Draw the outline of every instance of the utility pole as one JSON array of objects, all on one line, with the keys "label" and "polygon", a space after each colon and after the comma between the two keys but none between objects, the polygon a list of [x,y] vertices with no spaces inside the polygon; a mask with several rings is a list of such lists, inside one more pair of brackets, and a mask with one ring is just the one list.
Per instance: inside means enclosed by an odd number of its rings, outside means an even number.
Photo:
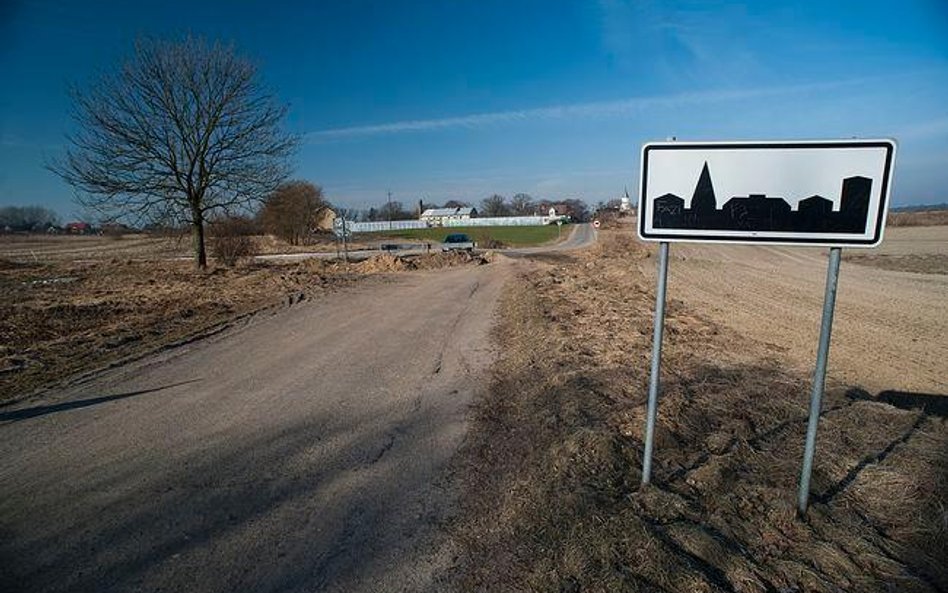
[{"label": "utility pole", "polygon": [[389,230],[392,231],[392,202],[391,200],[392,192],[388,190],[387,194],[388,198],[388,206],[387,208],[388,212]]}]

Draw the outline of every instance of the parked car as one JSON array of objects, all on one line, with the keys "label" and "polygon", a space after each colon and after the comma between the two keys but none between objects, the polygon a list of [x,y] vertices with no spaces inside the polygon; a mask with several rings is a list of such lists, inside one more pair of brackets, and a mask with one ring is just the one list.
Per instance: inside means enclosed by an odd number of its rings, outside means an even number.
[{"label": "parked car", "polygon": [[450,251],[457,250],[472,251],[476,246],[475,244],[468,235],[461,233],[454,233],[446,236],[442,244],[442,251]]}]

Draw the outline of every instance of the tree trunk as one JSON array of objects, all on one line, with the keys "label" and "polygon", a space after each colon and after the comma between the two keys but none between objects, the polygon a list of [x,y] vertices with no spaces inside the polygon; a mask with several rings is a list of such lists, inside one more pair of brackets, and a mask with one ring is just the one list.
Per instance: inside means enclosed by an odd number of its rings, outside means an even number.
[{"label": "tree trunk", "polygon": [[203,214],[199,211],[192,214],[192,238],[196,264],[197,268],[201,270],[206,269],[207,265],[204,230],[204,223]]}]

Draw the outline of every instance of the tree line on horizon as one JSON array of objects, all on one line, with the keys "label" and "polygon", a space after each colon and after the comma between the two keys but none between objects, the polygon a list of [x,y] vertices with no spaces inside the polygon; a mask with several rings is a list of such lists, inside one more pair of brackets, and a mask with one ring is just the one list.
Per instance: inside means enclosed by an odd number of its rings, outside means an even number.
[{"label": "tree line on horizon", "polygon": [[409,220],[416,219],[427,209],[475,207],[479,216],[487,217],[546,215],[551,207],[558,206],[567,211],[575,221],[588,221],[590,214],[589,206],[581,199],[554,200],[544,199],[537,200],[525,193],[518,193],[509,199],[499,194],[493,194],[476,203],[453,199],[440,203],[421,199],[415,208],[406,207],[402,201],[386,201],[378,206],[365,209],[346,209],[342,212],[348,219],[360,222],[370,222],[394,220]]},{"label": "tree line on horizon", "polygon": [[50,228],[58,228],[60,221],[58,214],[53,210],[42,206],[33,205],[25,206],[6,206],[0,207],[0,230],[10,232],[44,232]]}]

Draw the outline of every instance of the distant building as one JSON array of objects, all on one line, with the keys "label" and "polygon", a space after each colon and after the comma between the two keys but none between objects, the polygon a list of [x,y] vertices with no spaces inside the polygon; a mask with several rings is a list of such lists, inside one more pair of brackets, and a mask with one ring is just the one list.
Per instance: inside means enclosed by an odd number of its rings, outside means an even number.
[{"label": "distant building", "polygon": [[477,212],[475,208],[471,207],[459,207],[455,208],[433,208],[427,209],[421,214],[420,219],[434,226],[441,226],[447,221],[456,221],[469,219],[477,216]]},{"label": "distant building", "polygon": [[551,204],[549,211],[549,217],[553,218],[556,217],[570,217],[573,213],[569,205],[565,204]]},{"label": "distant building", "polygon": [[330,208],[323,208],[316,214],[313,226],[313,230],[318,232],[322,231],[325,232],[332,231],[334,222],[337,217],[335,211]]},{"label": "distant building", "polygon": [[77,221],[67,223],[64,227],[65,232],[72,234],[90,234],[92,231],[92,227],[89,223]]}]

